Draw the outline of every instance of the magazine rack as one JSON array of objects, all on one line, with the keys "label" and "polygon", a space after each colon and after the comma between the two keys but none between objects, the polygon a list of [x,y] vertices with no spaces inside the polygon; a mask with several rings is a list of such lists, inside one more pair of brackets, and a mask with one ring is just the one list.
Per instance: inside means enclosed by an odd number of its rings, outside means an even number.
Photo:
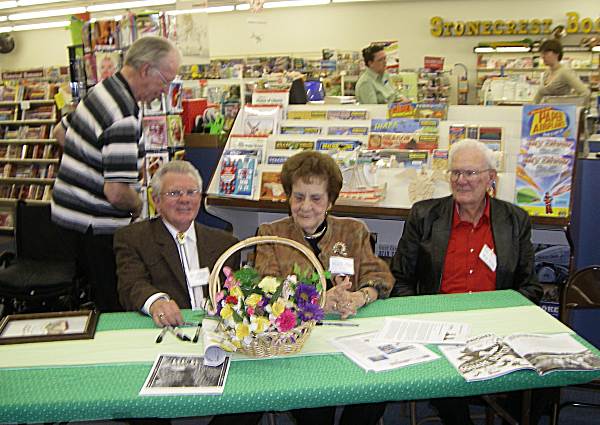
[{"label": "magazine rack", "polygon": [[[230,256],[239,250],[261,244],[273,243],[286,245],[296,249],[306,256],[317,272],[322,289],[319,295],[319,305],[324,308],[326,297],[326,281],[323,267],[309,248],[295,241],[275,236],[257,236],[239,242],[231,247],[221,255],[215,264],[209,277],[209,295],[213,310],[216,305],[217,295],[222,287],[219,275],[220,271]],[[242,344],[238,351],[253,357],[268,357],[296,353],[300,351],[315,325],[315,320],[305,322],[287,332],[267,332],[255,337],[249,345]]]}]

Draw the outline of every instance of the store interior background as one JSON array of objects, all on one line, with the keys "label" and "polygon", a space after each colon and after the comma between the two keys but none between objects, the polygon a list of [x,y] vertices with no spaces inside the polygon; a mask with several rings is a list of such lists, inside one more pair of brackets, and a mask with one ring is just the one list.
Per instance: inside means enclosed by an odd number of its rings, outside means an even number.
[{"label": "store interior background", "polygon": [[[437,37],[430,35],[430,18],[438,15],[446,21],[544,19],[553,19],[553,26],[567,24],[567,12],[577,12],[582,17],[598,18],[598,1],[582,0],[577,2],[556,0],[464,0],[460,1],[442,0],[397,0],[393,1],[370,1],[263,10],[257,13],[242,11],[208,14],[210,53],[212,58],[264,55],[291,55],[302,57],[319,57],[322,48],[359,51],[373,41],[386,40],[399,40],[400,69],[415,69],[423,66],[423,57],[428,55],[445,57],[445,69],[451,70],[456,63],[462,63],[468,68],[470,88],[469,103],[475,103],[476,55],[472,49],[480,42],[520,40],[524,38],[541,39],[542,35]],[[66,28],[13,32],[16,46],[12,53],[0,55],[0,71],[16,70],[55,65],[68,65],[67,46],[71,44],[70,33]],[[578,44],[585,34],[576,34],[562,40],[566,44]],[[226,2],[208,0],[209,6],[221,5]],[[451,90],[450,103],[456,103],[455,90]],[[196,63],[195,58],[185,57],[183,63]],[[456,77],[452,76],[452,84],[456,85]],[[186,2],[195,5],[205,2]]]}]

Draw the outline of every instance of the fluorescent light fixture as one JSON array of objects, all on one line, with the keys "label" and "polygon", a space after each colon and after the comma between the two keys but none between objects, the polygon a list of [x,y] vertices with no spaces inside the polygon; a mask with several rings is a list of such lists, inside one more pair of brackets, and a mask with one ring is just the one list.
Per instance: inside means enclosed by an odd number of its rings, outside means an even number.
[{"label": "fluorescent light fixture", "polygon": [[235,7],[232,5],[228,5],[226,6],[220,6],[210,7],[206,8],[206,12],[209,13],[214,13],[231,12],[235,10]]},{"label": "fluorescent light fixture", "polygon": [[166,12],[167,15],[172,15],[174,16],[184,14],[186,14],[207,13],[207,8],[198,8],[194,9],[190,9],[172,10]]},{"label": "fluorescent light fixture", "polygon": [[112,10],[141,8],[146,7],[166,5],[175,4],[176,0],[142,0],[138,1],[132,1],[119,3],[101,4],[88,6],[87,9],[88,12],[96,12]]},{"label": "fluorescent light fixture", "polygon": [[0,16],[0,22],[4,22],[8,20],[7,16]]},{"label": "fluorescent light fixture", "polygon": [[10,32],[14,29],[13,28],[12,26],[8,26],[4,27],[0,27],[0,33],[5,33]]},{"label": "fluorescent light fixture", "polygon": [[264,3],[263,7],[264,9],[277,8],[291,7],[310,6],[314,6],[321,5],[330,4],[330,0],[285,0],[283,1],[276,1],[268,2]]},{"label": "fluorescent light fixture", "polygon": [[593,52],[600,52],[600,45],[599,45],[592,47],[591,50]]},{"label": "fluorescent light fixture", "polygon": [[364,2],[368,2],[379,1],[381,0],[331,0],[332,3],[351,3]]},{"label": "fluorescent light fixture", "polygon": [[51,3],[64,2],[68,0],[17,0],[17,6],[21,7],[22,6],[29,6],[47,4]]},{"label": "fluorescent light fixture", "polygon": [[235,6],[235,10],[240,11],[246,11],[250,9],[250,5],[247,3],[242,3],[244,4],[239,4]]},{"label": "fluorescent light fixture", "polygon": [[115,15],[113,16],[94,17],[89,20],[91,21],[89,22],[94,23],[101,20],[110,20],[119,21],[122,19],[123,15]]},{"label": "fluorescent light fixture", "polygon": [[57,21],[53,22],[39,23],[33,24],[17,25],[13,27],[13,31],[20,31],[35,30],[42,29],[67,27],[70,25],[70,21]]},{"label": "fluorescent light fixture", "polygon": [[497,46],[496,48],[496,52],[503,52],[508,53],[508,52],[512,53],[521,52],[530,52],[531,48],[527,46]]},{"label": "fluorescent light fixture", "polygon": [[52,17],[71,15],[79,14],[87,12],[85,7],[72,7],[74,8],[52,9],[44,10],[40,11],[20,13],[8,15],[8,19],[12,21],[34,19]]},{"label": "fluorescent light fixture", "polygon": [[495,49],[492,47],[483,47],[479,46],[474,48],[474,52],[477,53],[488,53],[495,52]]},{"label": "fluorescent light fixture", "polygon": [[17,2],[15,1],[0,1],[0,9],[12,8],[17,7]]}]

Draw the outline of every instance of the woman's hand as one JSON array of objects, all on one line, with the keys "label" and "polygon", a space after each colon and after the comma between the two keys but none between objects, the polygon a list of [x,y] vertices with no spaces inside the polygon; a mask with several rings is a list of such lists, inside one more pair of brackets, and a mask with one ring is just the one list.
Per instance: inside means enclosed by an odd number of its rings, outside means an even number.
[{"label": "woman's hand", "polygon": [[356,314],[357,310],[364,305],[364,296],[360,293],[350,291],[352,284],[348,276],[343,277],[339,276],[335,276],[333,279],[335,286],[327,291],[326,304],[324,309],[325,313],[335,313],[340,314],[342,320],[346,319],[350,316]]}]

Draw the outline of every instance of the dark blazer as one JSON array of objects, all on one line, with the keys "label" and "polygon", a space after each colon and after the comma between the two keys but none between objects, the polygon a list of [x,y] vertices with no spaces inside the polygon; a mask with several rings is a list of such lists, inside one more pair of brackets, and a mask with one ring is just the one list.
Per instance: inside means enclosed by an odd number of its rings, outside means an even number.
[{"label": "dark blazer", "polygon": [[[453,197],[426,200],[414,204],[407,220],[395,255],[392,260],[391,270],[396,280],[391,296],[430,294],[439,294],[442,278],[443,268],[451,230],[453,209]],[[490,197],[490,217],[497,261],[496,278],[496,289],[515,289],[534,302],[539,302],[543,292],[534,271],[534,255],[531,240],[531,226],[529,215],[522,209],[510,203]]]},{"label": "dark blazer", "polygon": [[[114,248],[116,256],[119,298],[122,306],[127,310],[140,310],[147,299],[156,292],[165,292],[182,308],[191,308],[187,286],[176,243],[160,218],[155,218],[129,225],[118,230],[114,237]],[[195,223],[195,227],[200,267],[212,268],[222,253],[237,242],[236,238],[229,233]],[[226,263],[236,271],[239,267],[239,254],[233,254]]]}]

